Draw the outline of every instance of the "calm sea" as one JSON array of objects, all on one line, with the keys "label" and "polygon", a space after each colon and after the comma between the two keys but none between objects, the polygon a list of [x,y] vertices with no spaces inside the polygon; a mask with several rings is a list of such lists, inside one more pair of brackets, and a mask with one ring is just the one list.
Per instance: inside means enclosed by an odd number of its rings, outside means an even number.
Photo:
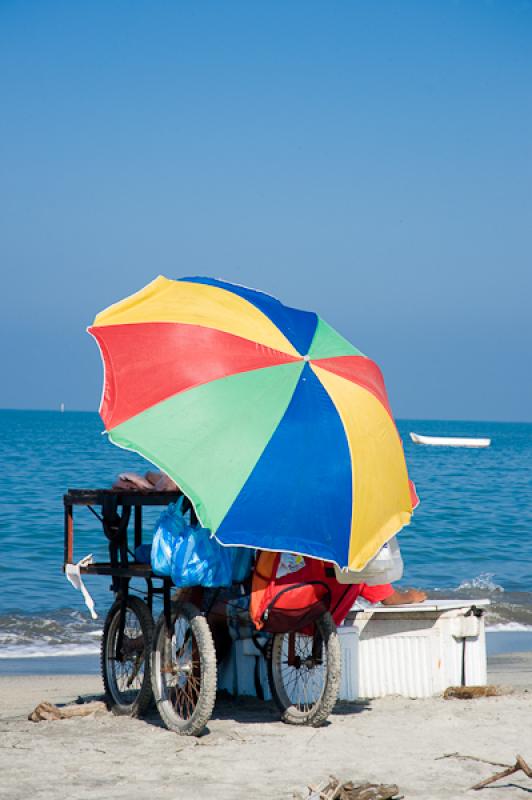
[{"label": "calm sea", "polygon": [[[493,601],[488,621],[490,626],[508,630],[532,630],[532,424],[410,420],[397,423],[404,441],[408,467],[422,500],[411,525],[399,535],[406,569],[403,584],[425,587],[433,594],[449,597],[488,597]],[[103,617],[112,600],[106,579],[93,577],[87,581],[101,618],[93,623],[78,593],[68,584],[62,572],[63,548],[63,494],[68,487],[110,487],[119,470],[146,471],[147,462],[110,444],[102,433],[102,424],[97,413],[66,412],[0,411],[0,453],[3,466],[0,508],[0,657],[97,653]],[[76,524],[76,559],[92,552],[95,557],[106,558],[106,541],[96,519],[85,509],[81,509]],[[492,437],[492,446],[486,449],[436,448],[412,444],[409,431],[428,434]],[[154,524],[158,511],[152,511],[149,523]]]}]

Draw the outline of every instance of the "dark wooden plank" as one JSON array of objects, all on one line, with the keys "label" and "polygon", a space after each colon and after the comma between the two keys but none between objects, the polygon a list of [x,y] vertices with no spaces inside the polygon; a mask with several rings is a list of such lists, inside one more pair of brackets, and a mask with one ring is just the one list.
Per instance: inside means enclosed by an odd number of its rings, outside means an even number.
[{"label": "dark wooden plank", "polygon": [[93,563],[85,567],[81,567],[80,572],[87,574],[93,574],[113,576],[127,578],[146,578],[159,577],[153,574],[150,565],[144,564],[129,564],[127,568],[119,567],[114,567],[109,563]]},{"label": "dark wooden plank", "polygon": [[63,498],[64,505],[75,505],[79,506],[88,505],[101,505],[106,497],[115,496],[119,505],[134,506],[163,506],[175,501],[183,494],[179,491],[166,492],[148,491],[130,491],[99,489],[69,489]]}]

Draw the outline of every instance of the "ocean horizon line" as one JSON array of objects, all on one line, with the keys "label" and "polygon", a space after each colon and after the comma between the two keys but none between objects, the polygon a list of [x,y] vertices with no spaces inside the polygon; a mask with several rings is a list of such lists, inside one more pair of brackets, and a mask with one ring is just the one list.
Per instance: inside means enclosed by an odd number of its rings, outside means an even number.
[{"label": "ocean horizon line", "polygon": [[[431,417],[417,416],[407,417],[398,415],[394,417],[397,422],[440,422],[475,423],[505,425],[532,425],[532,420],[484,419],[480,418],[446,417]],[[85,414],[94,414],[98,415],[98,410],[90,409],[68,408],[65,407],[63,411],[59,408],[26,408],[0,407],[0,412],[33,413],[53,413],[62,414],[66,413]]]}]

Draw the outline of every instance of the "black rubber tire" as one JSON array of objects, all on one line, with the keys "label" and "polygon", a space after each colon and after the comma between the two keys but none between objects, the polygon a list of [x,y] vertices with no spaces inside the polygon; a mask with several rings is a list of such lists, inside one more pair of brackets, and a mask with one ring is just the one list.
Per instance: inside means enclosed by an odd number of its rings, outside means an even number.
[{"label": "black rubber tire", "polygon": [[[154,630],[151,671],[153,696],[162,720],[167,728],[181,735],[198,736],[203,732],[212,714],[216,700],[217,680],[216,654],[212,635],[206,619],[192,603],[173,602],[171,610],[171,629],[174,633],[173,638],[168,637],[164,613],[159,617]],[[180,670],[173,655],[175,646],[173,642],[177,625],[184,633],[181,651],[190,644],[190,663],[183,663]],[[187,703],[187,715],[181,714],[183,702]],[[192,702],[188,705],[187,689],[192,695]],[[168,677],[174,682],[171,686]],[[175,691],[173,700],[171,693]]]},{"label": "black rubber tire", "polygon": [[[115,658],[114,650],[119,626],[121,602],[117,599],[109,611],[105,621],[101,645],[101,670],[108,703],[113,713],[117,715],[137,717],[143,714],[148,708],[152,700],[151,675],[151,649],[153,633],[153,618],[147,605],[137,597],[129,596],[127,602],[127,614],[133,614],[138,621],[142,639],[141,646],[131,650],[131,657],[122,662]],[[121,690],[117,682],[116,672],[118,664],[131,664],[136,688]],[[139,680],[139,665],[143,669]]]},{"label": "black rubber tire", "polygon": [[[327,611],[315,624],[323,645],[323,653],[326,660],[325,665],[311,668],[322,671],[311,676],[323,684],[319,695],[314,702],[303,705],[308,707],[302,708],[289,697],[285,684],[286,675],[283,671],[283,648],[289,634],[276,634],[271,642],[268,660],[268,676],[271,694],[281,713],[281,719],[288,724],[318,727],[323,725],[336,704],[340,687],[341,673],[341,649],[336,627],[331,615]],[[303,646],[311,647],[312,638],[296,635]],[[287,669],[296,670],[295,666]],[[310,675],[310,670],[307,670],[306,675]]]}]

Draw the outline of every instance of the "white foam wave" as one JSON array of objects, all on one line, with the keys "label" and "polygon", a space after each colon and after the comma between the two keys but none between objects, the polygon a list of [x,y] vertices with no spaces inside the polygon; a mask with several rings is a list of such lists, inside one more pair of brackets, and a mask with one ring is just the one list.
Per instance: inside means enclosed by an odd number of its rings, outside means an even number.
[{"label": "white foam wave", "polygon": [[528,625],[515,622],[502,622],[500,623],[496,623],[486,626],[486,633],[512,632],[517,633],[523,632],[524,633],[532,633],[532,625]]},{"label": "white foam wave", "polygon": [[504,587],[496,583],[492,580],[495,573],[482,573],[474,578],[462,582],[456,589],[458,591],[466,589],[477,589],[489,591],[497,591],[504,592]]},{"label": "white foam wave", "polygon": [[9,646],[0,648],[0,659],[29,658],[64,656],[95,655],[99,654],[99,647],[95,645],[66,644],[50,645],[45,642],[28,645]]}]

